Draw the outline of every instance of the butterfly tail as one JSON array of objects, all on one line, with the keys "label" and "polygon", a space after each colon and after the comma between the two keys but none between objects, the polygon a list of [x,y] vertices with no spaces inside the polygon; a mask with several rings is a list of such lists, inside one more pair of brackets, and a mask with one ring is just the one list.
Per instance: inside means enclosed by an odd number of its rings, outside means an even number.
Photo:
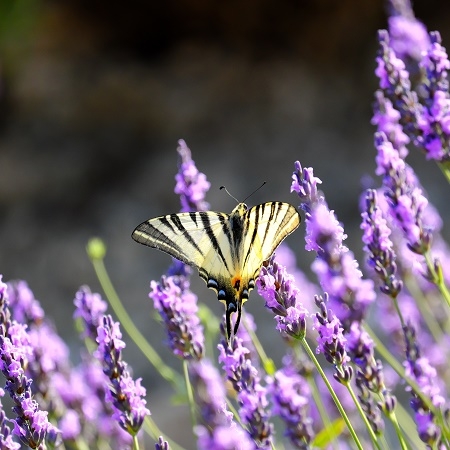
[{"label": "butterfly tail", "polygon": [[[239,326],[241,317],[242,309],[242,302],[240,301],[232,300],[227,303],[226,314],[226,328],[227,336],[226,336],[228,344],[231,344],[232,339],[237,333]],[[237,316],[236,321],[233,328],[232,323],[232,314],[237,312]]]}]

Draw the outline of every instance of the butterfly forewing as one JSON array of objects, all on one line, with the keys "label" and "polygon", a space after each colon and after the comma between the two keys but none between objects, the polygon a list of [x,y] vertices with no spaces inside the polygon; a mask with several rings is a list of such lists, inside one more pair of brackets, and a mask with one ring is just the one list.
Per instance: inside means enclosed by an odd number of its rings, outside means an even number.
[{"label": "butterfly forewing", "polygon": [[220,235],[222,232],[223,222],[228,220],[228,214],[210,212],[192,212],[167,215],[148,220],[139,225],[132,234],[132,238],[136,241],[147,246],[156,248],[163,251],[187,264],[200,269],[206,260],[211,259],[208,255],[211,254],[213,237]]}]

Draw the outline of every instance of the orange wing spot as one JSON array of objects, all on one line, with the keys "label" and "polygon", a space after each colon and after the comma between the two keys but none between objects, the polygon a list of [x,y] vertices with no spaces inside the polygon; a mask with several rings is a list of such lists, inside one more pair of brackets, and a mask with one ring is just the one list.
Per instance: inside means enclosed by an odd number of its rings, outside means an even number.
[{"label": "orange wing spot", "polygon": [[240,276],[236,276],[232,278],[231,283],[235,290],[239,290],[241,283],[241,278]]}]

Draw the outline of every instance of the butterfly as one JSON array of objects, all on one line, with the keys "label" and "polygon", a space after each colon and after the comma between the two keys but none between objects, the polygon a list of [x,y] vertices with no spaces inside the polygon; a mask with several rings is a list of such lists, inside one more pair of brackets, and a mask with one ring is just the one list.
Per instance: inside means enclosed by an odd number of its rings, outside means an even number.
[{"label": "butterfly", "polygon": [[237,332],[240,321],[242,306],[249,297],[249,292],[253,289],[263,263],[270,258],[281,242],[300,225],[301,218],[296,208],[288,203],[278,202],[267,202],[248,209],[246,203],[239,203],[230,214],[209,211],[177,213],[150,219],[137,226],[132,234],[132,238],[139,243],[162,251],[190,266],[195,267],[208,287],[216,292],[219,301],[224,302],[226,309],[226,323],[227,341],[230,342],[232,326],[232,314],[238,312],[233,331],[234,336]]}]

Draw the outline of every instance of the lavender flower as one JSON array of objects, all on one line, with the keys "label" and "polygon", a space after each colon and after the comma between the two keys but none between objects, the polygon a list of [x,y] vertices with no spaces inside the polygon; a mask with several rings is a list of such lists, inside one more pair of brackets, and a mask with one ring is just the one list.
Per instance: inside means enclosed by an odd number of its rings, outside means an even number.
[{"label": "lavender flower", "polygon": [[422,53],[429,47],[429,37],[426,28],[423,23],[415,18],[411,10],[411,14],[404,14],[394,15],[388,18],[389,28],[389,32],[391,40],[391,46],[397,57],[403,60],[412,59],[416,61],[420,60]]},{"label": "lavender flower", "polygon": [[321,191],[317,190],[317,185],[323,183],[320,179],[314,176],[312,168],[302,168],[300,162],[296,161],[294,165],[295,166],[295,170],[292,176],[291,192],[297,192],[301,202],[300,206],[308,215],[313,207],[318,204],[324,203],[325,199]]},{"label": "lavender flower", "polygon": [[36,300],[33,293],[26,282],[22,280],[7,283],[8,287],[8,295],[9,305],[13,314],[12,318],[18,322],[26,324],[33,323],[39,324],[44,319],[44,312],[38,300]]},{"label": "lavender flower", "polygon": [[37,448],[43,441],[46,437],[53,444],[56,442],[58,431],[47,419],[47,412],[39,410],[38,404],[33,398],[30,386],[33,381],[25,376],[23,366],[28,350],[21,348],[20,343],[23,339],[23,328],[10,326],[9,332],[11,337],[0,336],[0,369],[6,378],[5,390],[8,392],[14,403],[13,410],[18,417],[12,421],[14,425],[14,434],[17,435],[22,443],[32,448]]},{"label": "lavender flower", "polygon": [[345,385],[349,383],[353,375],[353,368],[347,364],[350,360],[345,348],[347,341],[343,334],[343,328],[339,320],[333,312],[327,307],[328,295],[323,296],[315,296],[315,302],[320,311],[315,315],[314,326],[318,333],[317,343],[318,341],[317,353],[323,353],[327,361],[335,366],[336,371],[333,375],[337,381]]},{"label": "lavender flower", "polygon": [[382,211],[377,204],[377,195],[375,190],[367,190],[366,195],[366,206],[365,210],[362,214],[363,221],[361,227],[364,231],[362,239],[365,245],[364,249],[368,255],[368,265],[375,271],[382,281],[381,291],[395,299],[402,288],[402,282],[396,275],[397,269],[395,261],[396,257],[392,242],[389,237],[391,233],[383,216]]},{"label": "lavender flower", "polygon": [[400,122],[409,138],[413,140],[417,137],[416,119],[421,113],[422,105],[419,103],[417,93],[412,90],[408,72],[403,61],[396,55],[390,44],[389,33],[385,30],[379,30],[378,35],[380,46],[379,54],[377,58],[377,68],[375,72],[379,79],[380,87],[386,97],[391,101],[393,106],[400,114]]},{"label": "lavender flower", "polygon": [[[360,403],[368,418],[375,433],[379,433],[384,429],[384,425],[380,415],[379,407],[386,413],[389,414],[393,411],[396,405],[396,398],[391,394],[384,381],[383,366],[380,360],[376,360],[374,354],[375,344],[368,334],[363,329],[360,323],[354,322],[347,336],[347,345],[349,353],[352,355],[352,359],[358,367],[356,375],[356,382],[359,394]],[[372,393],[378,394],[383,402],[378,406],[375,402]]]},{"label": "lavender flower", "polygon": [[308,383],[303,376],[299,374],[290,358],[283,358],[284,367],[276,372],[273,378],[269,378],[270,382],[267,392],[271,395],[273,404],[272,413],[280,417],[285,424],[286,428],[285,434],[296,448],[303,449],[308,449],[312,441],[314,434],[312,423],[312,419],[309,413],[311,401],[311,394]]},{"label": "lavender flower", "polygon": [[[421,392],[428,397],[435,408],[439,409],[445,404],[445,400],[441,394],[438,384],[436,382],[436,371],[430,364],[428,358],[422,357],[414,329],[411,325],[407,324],[404,328],[406,347],[405,375],[415,381],[419,387]],[[433,413],[412,388],[408,387],[407,390],[411,391],[413,398],[411,402],[411,406],[415,412],[415,418],[418,428],[419,438],[431,447],[440,448],[442,432]]]},{"label": "lavender flower", "polygon": [[[203,329],[197,314],[197,297],[190,290],[190,284],[189,280],[190,268],[178,260],[174,260],[172,265],[167,272],[167,276],[163,276],[159,282],[151,281],[151,290],[149,297],[153,299],[155,308],[160,314],[165,324],[168,338],[168,343],[175,355],[185,359],[193,358],[198,360],[203,357],[204,347],[204,340]],[[176,177],[175,193],[180,194],[181,212],[208,210],[209,206],[204,200],[204,196],[210,185],[204,174],[198,171],[191,157],[191,153],[184,141],[180,139],[177,151],[182,159]]]},{"label": "lavender flower", "polygon": [[186,276],[180,275],[163,276],[160,282],[151,281],[151,290],[149,297],[153,299],[155,308],[160,314],[165,324],[168,338],[168,342],[174,354],[184,359],[189,359],[193,358],[198,360],[202,358],[204,349],[204,340],[203,329],[197,314],[198,309],[197,302],[197,297],[189,290],[189,280]]},{"label": "lavender flower", "polygon": [[[13,437],[10,429],[7,423],[9,421],[6,417],[2,403],[0,402],[0,448],[6,450],[20,450],[20,444],[13,441]],[[0,388],[0,398],[4,396],[5,394],[4,390]]]},{"label": "lavender flower", "polygon": [[11,314],[8,305],[9,305],[8,298],[7,290],[7,286],[2,280],[3,275],[0,274],[0,335],[5,336],[11,324]]},{"label": "lavender flower", "polygon": [[247,433],[232,420],[232,414],[226,408],[226,399],[224,385],[217,370],[206,359],[199,362],[195,362],[190,365],[190,372],[196,404],[197,404],[202,424],[196,427],[195,431],[198,437],[197,445],[199,450],[208,450],[212,449],[223,450],[250,450],[255,448],[254,444],[250,439]]},{"label": "lavender flower", "polygon": [[157,443],[155,443],[155,450],[170,450],[170,448],[168,442],[164,440],[162,436],[160,436]]},{"label": "lavender flower", "polygon": [[240,406],[239,414],[243,423],[247,426],[250,435],[260,448],[269,448],[272,438],[273,428],[269,421],[269,415],[266,409],[268,405],[266,394],[266,389],[260,383],[260,378],[258,372],[248,357],[249,350],[242,345],[242,341],[239,337],[235,336],[230,346],[224,339],[218,347],[220,353],[219,360],[222,363],[228,379],[232,384],[237,394],[237,399]]},{"label": "lavender flower", "polygon": [[107,303],[103,300],[101,298],[100,294],[95,293],[91,293],[90,289],[86,286],[82,286],[75,295],[74,303],[76,307],[74,314],[74,319],[81,319],[83,328],[82,338],[87,338],[93,341],[95,341],[97,337],[97,329],[100,323],[98,323],[107,309]]},{"label": "lavender flower", "polygon": [[175,193],[180,195],[181,205],[181,212],[198,211],[202,211],[210,209],[208,203],[204,201],[205,193],[210,189],[210,184],[203,173],[199,172],[191,156],[191,152],[184,140],[178,140],[179,146],[177,150],[181,158],[181,162],[179,167],[179,171],[175,177],[176,181]]},{"label": "lavender flower", "polygon": [[113,405],[114,411],[114,418],[117,420],[121,427],[133,436],[137,434],[143,422],[145,416],[150,415],[150,411],[145,407],[146,402],[143,397],[147,394],[145,390],[141,385],[141,379],[133,380],[127,368],[127,364],[122,361],[122,350],[126,345],[121,339],[122,336],[119,327],[119,323],[113,321],[112,316],[104,316],[98,328],[98,334],[97,341],[99,345],[96,354],[97,358],[102,361],[104,373],[110,378],[110,388],[107,394],[107,400]]},{"label": "lavender flower", "polygon": [[416,142],[423,147],[425,151],[427,159],[433,159],[442,162],[449,159],[450,155],[450,105],[449,86],[447,72],[450,68],[450,63],[445,49],[441,44],[441,38],[438,32],[430,33],[431,39],[431,43],[421,62],[420,66],[425,70],[426,76],[424,79],[423,88],[427,95],[425,102],[425,107],[421,110],[417,120],[418,129],[422,132]]},{"label": "lavender flower", "polygon": [[265,306],[274,312],[277,323],[277,330],[288,336],[298,339],[304,339],[306,332],[306,321],[307,311],[299,300],[299,290],[296,286],[293,277],[287,273],[285,268],[274,260],[274,255],[261,269],[259,277],[256,283],[259,293],[266,301]]}]

